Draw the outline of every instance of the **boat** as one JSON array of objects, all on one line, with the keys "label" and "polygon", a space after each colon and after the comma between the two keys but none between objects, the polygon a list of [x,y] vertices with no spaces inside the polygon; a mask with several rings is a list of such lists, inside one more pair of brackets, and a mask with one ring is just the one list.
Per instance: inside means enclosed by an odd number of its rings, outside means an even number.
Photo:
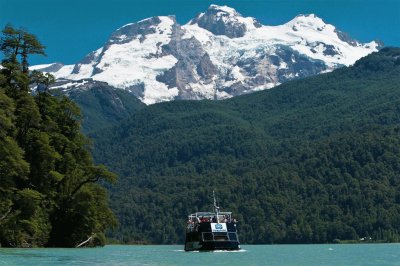
[{"label": "boat", "polygon": [[199,212],[193,213],[188,216],[185,241],[185,251],[202,251],[225,250],[240,250],[240,245],[236,227],[237,221],[232,216],[232,212],[221,212],[216,201],[214,192],[213,190],[214,206],[214,212]]}]

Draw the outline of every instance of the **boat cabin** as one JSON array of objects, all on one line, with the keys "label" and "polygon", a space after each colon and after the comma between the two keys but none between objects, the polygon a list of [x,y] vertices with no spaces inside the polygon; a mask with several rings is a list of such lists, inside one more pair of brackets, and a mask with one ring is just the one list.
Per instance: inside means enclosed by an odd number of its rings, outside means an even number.
[{"label": "boat cabin", "polygon": [[198,233],[191,236],[195,239],[189,239],[192,240],[200,240],[205,242],[210,241],[238,241],[238,238],[236,230],[236,220],[232,217],[231,212],[218,212],[218,214],[214,212],[196,212],[188,216],[187,229],[187,233],[196,232]]}]

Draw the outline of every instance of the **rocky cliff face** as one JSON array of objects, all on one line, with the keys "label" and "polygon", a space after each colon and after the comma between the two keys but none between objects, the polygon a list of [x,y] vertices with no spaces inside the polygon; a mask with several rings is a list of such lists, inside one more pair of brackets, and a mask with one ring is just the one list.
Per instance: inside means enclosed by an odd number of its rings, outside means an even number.
[{"label": "rocky cliff face", "polygon": [[[212,5],[205,11],[184,25],[180,25],[173,16],[159,16],[126,25],[116,30],[104,46],[89,54],[77,64],[65,66],[58,64],[44,66],[43,70],[53,73],[61,83],[54,85],[67,90],[80,88],[75,81],[85,79],[106,82],[111,86],[129,91],[146,104],[179,99],[223,99],[250,92],[270,88],[288,80],[314,75],[352,64],[358,59],[378,49],[378,42],[372,42],[365,44],[360,43],[314,15],[300,15],[285,24],[277,26],[264,26],[255,19],[241,16],[238,12],[230,7]],[[68,88],[69,82],[75,86]],[[42,69],[39,65],[34,69]]]},{"label": "rocky cliff face", "polygon": [[235,10],[227,6],[223,6],[211,5],[205,13],[200,13],[197,17],[190,21],[189,25],[197,25],[200,27],[209,31],[215,35],[222,35],[226,36],[230,38],[236,38],[245,36],[246,32],[251,29],[263,26],[257,21],[253,18],[244,18]]}]

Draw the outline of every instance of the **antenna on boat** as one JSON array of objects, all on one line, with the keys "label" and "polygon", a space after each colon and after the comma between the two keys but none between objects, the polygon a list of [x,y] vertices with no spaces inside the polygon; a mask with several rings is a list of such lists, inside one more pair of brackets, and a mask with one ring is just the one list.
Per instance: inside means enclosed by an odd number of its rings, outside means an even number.
[{"label": "antenna on boat", "polygon": [[217,203],[214,190],[213,191],[214,207],[217,217],[216,216],[217,220],[217,223],[219,223],[219,206],[217,206]]}]

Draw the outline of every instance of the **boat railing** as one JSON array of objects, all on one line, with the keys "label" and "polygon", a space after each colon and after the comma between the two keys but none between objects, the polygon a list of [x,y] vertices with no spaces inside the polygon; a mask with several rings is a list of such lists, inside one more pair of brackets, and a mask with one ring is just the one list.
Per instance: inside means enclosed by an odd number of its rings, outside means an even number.
[{"label": "boat railing", "polygon": [[190,214],[188,217],[188,221],[199,222],[224,222],[233,220],[231,213],[232,212],[219,212],[218,214],[214,212],[195,212],[197,213]]},{"label": "boat railing", "polygon": [[187,232],[190,232],[197,231],[200,225],[206,223],[232,223],[236,224],[236,219],[232,217],[232,212],[223,212],[218,211],[214,212],[199,212],[193,213],[188,216],[187,225]]}]

